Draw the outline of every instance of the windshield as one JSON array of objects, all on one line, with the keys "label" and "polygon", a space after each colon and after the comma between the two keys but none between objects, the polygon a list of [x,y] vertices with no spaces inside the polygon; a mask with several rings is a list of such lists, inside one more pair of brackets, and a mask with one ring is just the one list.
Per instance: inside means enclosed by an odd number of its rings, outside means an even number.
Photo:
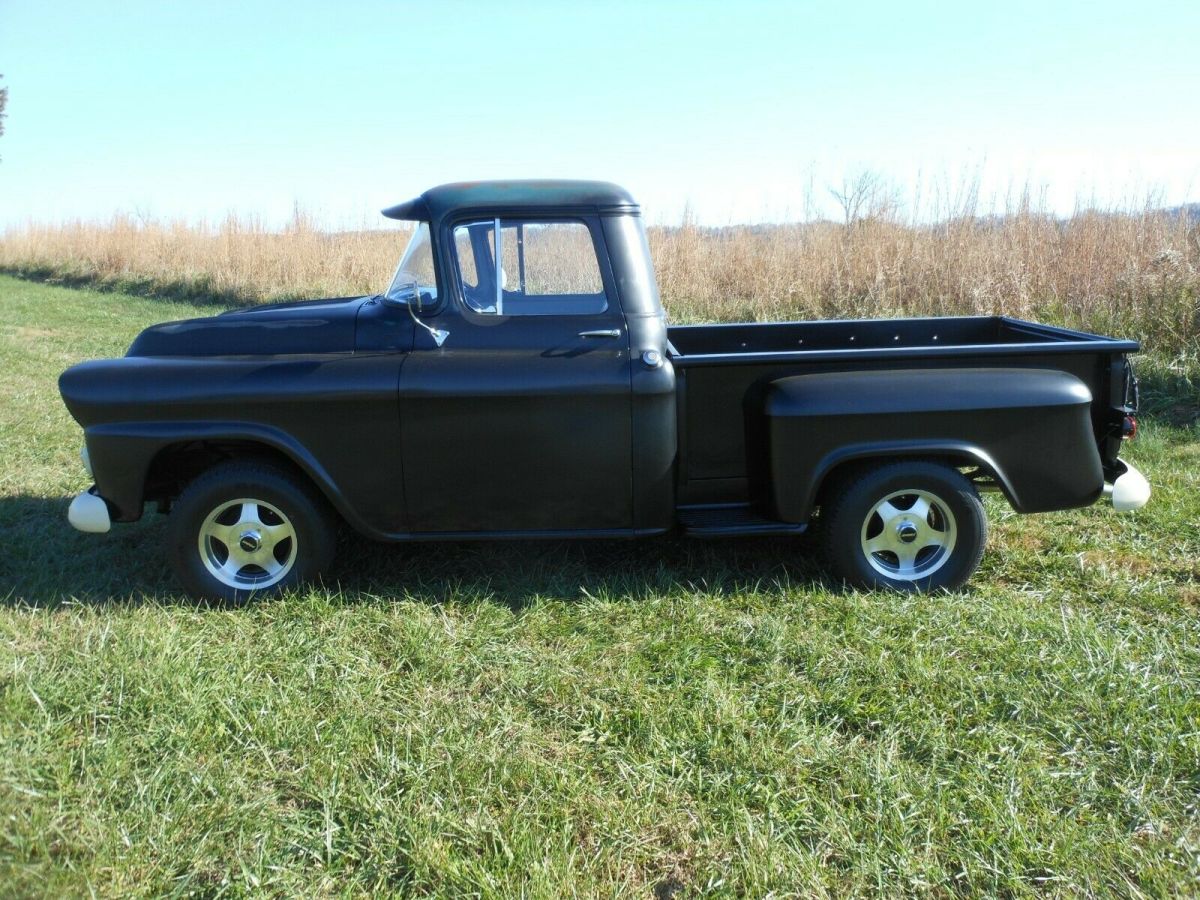
[{"label": "windshield", "polygon": [[428,223],[422,222],[412,235],[389,287],[386,293],[387,299],[403,301],[411,291],[411,285],[416,284],[421,292],[429,300],[436,300],[437,294],[429,227]]}]

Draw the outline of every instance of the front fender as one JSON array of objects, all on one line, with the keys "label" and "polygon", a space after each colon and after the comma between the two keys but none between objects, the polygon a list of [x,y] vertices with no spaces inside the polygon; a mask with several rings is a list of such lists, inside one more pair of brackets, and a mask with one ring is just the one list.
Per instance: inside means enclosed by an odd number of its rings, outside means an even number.
[{"label": "front fender", "polygon": [[361,531],[373,530],[361,521],[329,472],[296,437],[279,428],[247,422],[163,422],[137,421],[94,425],[84,429],[85,439],[98,491],[115,511],[114,520],[121,522],[134,521],[141,517],[147,475],[152,462],[161,451],[173,445],[190,442],[240,442],[258,444],[283,454],[308,476],[344,518]]},{"label": "front fender", "polygon": [[274,357],[136,357],[88,362],[72,367],[60,376],[60,390],[71,415],[83,426],[100,493],[112,504],[118,522],[139,518],[153,459],[172,443],[250,441],[282,453],[311,478],[351,526],[372,537],[406,533],[398,399],[399,375],[405,354],[383,351]]}]

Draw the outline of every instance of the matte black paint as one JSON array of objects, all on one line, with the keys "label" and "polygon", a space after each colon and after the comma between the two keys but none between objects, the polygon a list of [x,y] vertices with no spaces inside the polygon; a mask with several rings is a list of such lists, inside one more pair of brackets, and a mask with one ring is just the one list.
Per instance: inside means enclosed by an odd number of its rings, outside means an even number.
[{"label": "matte black paint", "polygon": [[166,323],[147,328],[135,340],[127,352],[127,356],[214,355],[259,355],[267,351],[272,355],[307,353],[349,352],[355,349],[355,324],[357,315],[366,298],[359,297],[280,304],[230,311],[217,316]]},{"label": "matte black paint", "polygon": [[549,210],[561,215],[574,211],[604,214],[639,213],[635,200],[623,188],[607,182],[563,180],[512,180],[501,182],[490,181],[453,183],[432,188],[416,198],[383,210],[382,215],[392,219],[429,221],[437,228],[448,215],[459,216],[464,212],[493,211],[524,213],[531,211]]},{"label": "matte black paint", "polygon": [[1017,512],[1034,512],[1088,505],[1100,497],[1105,481],[1090,418],[1091,392],[1081,380],[1062,371],[1038,369],[954,369],[952,390],[946,390],[946,372],[919,369],[809,374],[779,379],[767,385],[762,400],[749,411],[761,436],[764,465],[755,469],[755,491],[775,519],[801,523],[809,517],[820,480],[840,463],[863,457],[942,454],[960,462],[978,465],[996,479]]},{"label": "matte black paint", "polygon": [[145,496],[145,478],[157,454],[168,448],[196,441],[220,442],[252,441],[282,452],[309,474],[353,526],[377,536],[406,532],[397,390],[404,353],[344,353],[283,358],[241,357],[132,358],[85,363],[67,370],[59,384],[72,415],[83,425],[99,492],[111,505],[119,522],[138,519]]},{"label": "matte black paint", "polygon": [[[630,536],[660,532],[681,524],[704,535],[803,531],[824,477],[843,461],[901,454],[944,456],[985,467],[1020,511],[1067,508],[1094,501],[1106,477],[1119,473],[1119,421],[1131,404],[1126,355],[1139,345],[1002,317],[987,317],[666,327],[638,207],[622,189],[599,182],[510,182],[442,186],[384,213],[430,220],[440,297],[420,318],[450,335],[440,348],[402,305],[365,297],[278,304],[152,327],[137,337],[125,358],[72,366],[59,379],[64,402],[84,429],[99,490],[120,522],[138,519],[147,500],[171,501],[186,454],[255,444],[285,456],[310,476],[353,528],[379,539],[573,535]],[[584,221],[597,251],[609,309],[596,316],[481,317],[465,306],[447,248],[454,225],[482,214]],[[592,330],[617,330],[615,338],[582,337]],[[660,355],[657,366],[642,361],[647,350]]]}]

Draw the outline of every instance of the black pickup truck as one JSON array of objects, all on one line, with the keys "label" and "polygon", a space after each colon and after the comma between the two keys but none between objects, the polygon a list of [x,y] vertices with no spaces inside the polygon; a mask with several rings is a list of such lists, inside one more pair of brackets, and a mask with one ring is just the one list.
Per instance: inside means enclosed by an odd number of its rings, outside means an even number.
[{"label": "black pickup truck", "polygon": [[1117,455],[1135,431],[1136,386],[1127,357],[1139,344],[1002,317],[668,326],[659,298],[639,206],[617,185],[591,182],[534,181],[447,184],[383,212],[416,227],[389,288],[381,295],[274,304],[148,328],[122,358],[77,364],[60,377],[61,396],[85,433],[84,463],[96,484],[71,502],[69,521],[90,533],[139,518],[147,501],[170,513],[169,552],[182,584],[193,595],[238,600],[318,577],[332,560],[339,518],[361,535],[384,541],[649,536],[679,529],[694,536],[798,535],[818,524],[835,578],[856,586],[927,590],[962,586],[980,562],[987,533],[978,489],[998,489],[1019,513],[1090,505],[1108,490],[1117,509],[1138,509],[1150,496],[1147,481]]}]

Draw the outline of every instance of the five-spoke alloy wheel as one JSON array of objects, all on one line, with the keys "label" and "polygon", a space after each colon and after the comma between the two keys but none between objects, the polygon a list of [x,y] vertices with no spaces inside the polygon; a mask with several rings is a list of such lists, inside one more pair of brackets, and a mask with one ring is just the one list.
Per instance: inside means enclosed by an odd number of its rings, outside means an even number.
[{"label": "five-spoke alloy wheel", "polygon": [[225,586],[236,589],[255,590],[268,588],[282,580],[291,569],[297,559],[297,541],[295,528],[287,516],[271,504],[253,498],[238,498],[215,508],[205,520],[199,531],[199,553],[209,573]]},{"label": "five-spoke alloy wheel", "polygon": [[204,472],[182,492],[171,513],[171,548],[175,568],[187,591],[195,597],[240,602],[254,595],[273,593],[316,577],[331,561],[335,544],[330,514],[324,499],[299,475],[263,462],[229,462]]},{"label": "five-spoke alloy wheel", "polygon": [[964,584],[979,564],[986,541],[986,517],[973,485],[953,467],[921,459],[854,470],[847,474],[822,502],[822,516],[827,555],[836,575],[854,586],[919,591],[954,589]]}]

